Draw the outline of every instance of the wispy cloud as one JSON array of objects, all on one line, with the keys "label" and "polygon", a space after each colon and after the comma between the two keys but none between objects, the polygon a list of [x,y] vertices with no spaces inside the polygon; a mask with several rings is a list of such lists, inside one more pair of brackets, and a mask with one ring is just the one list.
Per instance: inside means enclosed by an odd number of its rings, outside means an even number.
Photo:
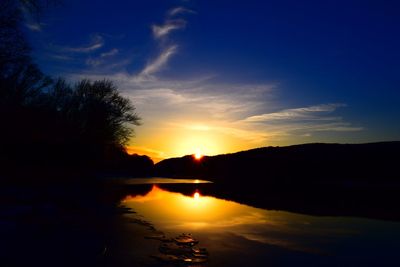
[{"label": "wispy cloud", "polygon": [[113,48],[113,49],[107,52],[101,53],[100,56],[101,57],[103,58],[113,56],[118,54],[119,52],[119,50],[115,48]]},{"label": "wispy cloud", "polygon": [[171,32],[175,30],[181,29],[185,27],[186,25],[186,21],[181,19],[177,19],[179,20],[169,20],[165,21],[165,23],[161,25],[152,25],[152,31],[154,38],[161,38],[166,36]]},{"label": "wispy cloud", "polygon": [[49,58],[61,61],[69,61],[73,60],[73,58],[69,56],[65,55],[54,54],[50,54],[49,57]]},{"label": "wispy cloud", "polygon": [[86,65],[88,65],[92,67],[96,67],[102,65],[112,57],[117,55],[119,52],[119,50],[115,48],[107,52],[101,53],[100,56],[96,57],[91,57],[86,59]]},{"label": "wispy cloud", "polygon": [[177,45],[172,45],[163,50],[159,56],[155,59],[149,62],[141,72],[138,76],[138,77],[143,78],[148,78],[152,76],[154,74],[158,72],[163,68],[164,68],[168,61],[171,57],[173,55],[177,52]]},{"label": "wispy cloud", "polygon": [[[43,27],[45,24],[39,20],[38,16],[34,16],[37,15],[35,12],[30,12],[32,11],[28,6],[28,5],[19,5],[19,7],[21,10],[23,14],[25,22],[25,26],[30,30],[36,32],[41,32]],[[30,5],[31,3],[29,1],[25,1],[30,3],[28,4]],[[35,5],[36,4],[32,4],[33,5],[31,6]]]},{"label": "wispy cloud", "polygon": [[241,128],[247,128],[261,130],[268,134],[270,139],[272,137],[277,138],[298,136],[299,137],[309,137],[313,136],[313,133],[322,132],[353,132],[363,130],[363,127],[355,126],[348,122],[344,121],[342,117],[338,116],[331,116],[340,108],[348,106],[342,103],[330,103],[296,108],[284,109],[278,111],[249,116],[241,120],[237,121],[237,126]]},{"label": "wispy cloud", "polygon": [[192,13],[196,13],[193,10],[180,6],[178,7],[173,8],[168,11],[168,16],[171,17],[181,14]]},{"label": "wispy cloud", "polygon": [[88,60],[87,58],[85,62],[86,64],[86,65],[94,67],[96,67],[100,65],[104,62],[102,59],[96,58],[88,58]]},{"label": "wispy cloud", "polygon": [[181,6],[170,9],[167,13],[166,18],[163,24],[159,25],[154,24],[152,25],[152,29],[153,37],[157,39],[159,39],[167,37],[172,31],[180,29],[185,28],[186,24],[187,24],[186,20],[182,19],[183,18],[176,19],[172,18],[180,14],[190,13],[194,13],[194,11]]},{"label": "wispy cloud", "polygon": [[[72,77],[76,80],[85,77],[96,79],[107,78],[115,81],[124,94],[134,100],[134,102],[147,112],[158,112],[158,108],[163,109],[163,113],[176,112],[176,114],[181,114],[181,110],[187,110],[186,115],[191,116],[196,113],[205,115],[215,119],[222,118],[229,120],[233,119],[238,120],[250,114],[254,114],[262,110],[264,105],[273,106],[273,103],[269,103],[268,96],[272,94],[276,86],[274,83],[268,84],[242,84],[216,83],[212,81],[213,76],[201,77],[197,79],[177,80],[168,80],[160,79],[156,76],[152,79],[138,79],[136,75],[130,74],[126,72],[104,75],[98,74],[82,75],[82,74]],[[150,107],[158,107],[154,110]]]},{"label": "wispy cloud", "polygon": [[[163,25],[152,25],[152,32],[153,36],[159,43],[161,50],[158,56],[148,62],[139,74],[135,75],[135,79],[139,81],[154,80],[154,75],[166,67],[167,64],[171,57],[177,53],[178,49],[178,45],[174,44],[165,46],[165,40],[172,31],[184,28],[186,25],[186,21],[182,19],[166,19]],[[182,13],[191,11],[182,7],[172,8],[167,14],[167,18],[168,17]]]},{"label": "wispy cloud", "polygon": [[88,53],[96,50],[104,46],[104,40],[102,36],[98,35],[94,35],[92,38],[92,41],[87,45],[79,47],[65,47],[64,50],[69,52],[84,53]]},{"label": "wispy cloud", "polygon": [[297,108],[289,109],[285,109],[277,112],[267,113],[259,115],[251,116],[243,120],[246,122],[267,122],[281,120],[327,120],[325,119],[331,120],[336,118],[328,118],[317,116],[323,113],[330,113],[336,110],[338,108],[346,105],[339,103],[340,104],[324,104],[306,107]]},{"label": "wispy cloud", "polygon": [[[173,55],[175,55],[178,51],[178,46],[171,41],[167,44],[165,41],[170,32],[174,30],[184,28],[186,24],[186,21],[182,19],[166,19],[163,25],[152,25],[152,33],[158,43],[160,51],[158,55],[152,59],[148,60],[146,65],[139,71],[135,74],[127,74],[131,79],[140,82],[153,81],[158,80],[155,75],[164,69],[165,69]],[[112,66],[116,68],[120,67],[124,67],[131,62],[126,59],[122,61],[112,63],[109,58],[113,57],[121,53],[118,49],[114,48],[97,56],[91,56],[85,59],[85,64],[93,69],[88,71],[90,76],[94,74],[93,71],[97,70],[99,75],[102,73],[102,69],[107,66],[106,70],[110,70]],[[92,42],[88,45],[79,47],[64,47],[56,51],[61,50],[64,52],[69,52],[68,55],[72,52],[79,53],[89,53],[101,48],[104,46],[104,40],[102,36],[98,35],[94,35],[92,38]],[[167,12],[167,17],[174,15],[190,12],[191,11],[182,7],[178,7]]]},{"label": "wispy cloud", "polygon": [[37,32],[41,32],[42,30],[42,26],[44,25],[37,22],[29,22],[24,25],[29,29],[29,30]]}]

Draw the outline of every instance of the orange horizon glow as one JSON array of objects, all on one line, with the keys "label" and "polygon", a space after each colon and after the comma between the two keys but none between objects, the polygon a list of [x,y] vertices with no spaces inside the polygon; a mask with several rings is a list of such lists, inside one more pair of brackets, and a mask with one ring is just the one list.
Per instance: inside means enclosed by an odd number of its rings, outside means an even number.
[{"label": "orange horizon glow", "polygon": [[196,160],[200,160],[200,155],[212,156],[237,152],[270,145],[288,145],[302,142],[283,142],[285,141],[273,142],[268,140],[268,136],[256,132],[240,129],[234,129],[223,123],[218,123],[213,122],[205,123],[197,123],[190,121],[180,121],[182,122],[165,124],[158,130],[158,122],[155,122],[153,126],[146,128],[138,128],[136,135],[127,146],[126,149],[129,154],[147,155],[156,163],[169,158],[174,158],[192,155]]},{"label": "orange horizon glow", "polygon": [[158,130],[151,128],[138,128],[136,136],[126,148],[127,152],[130,154],[147,155],[156,163],[169,158],[182,157],[188,155],[194,155],[197,160],[202,155],[212,156],[221,154],[232,153],[261,146],[262,144],[253,143],[231,134],[228,132],[221,131],[216,127],[222,127],[221,125],[205,124],[205,123],[193,125],[191,122],[184,122],[177,124],[167,125]]}]

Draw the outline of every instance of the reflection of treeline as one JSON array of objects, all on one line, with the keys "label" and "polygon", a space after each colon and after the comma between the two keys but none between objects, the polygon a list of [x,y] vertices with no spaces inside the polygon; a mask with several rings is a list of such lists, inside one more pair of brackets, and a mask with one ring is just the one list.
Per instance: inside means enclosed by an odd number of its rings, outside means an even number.
[{"label": "reflection of treeline", "polygon": [[[109,171],[119,169],[128,172],[143,172],[152,167],[152,161],[148,157],[130,156],[125,152],[124,147],[133,133],[132,126],[139,125],[140,119],[135,113],[135,109],[130,100],[120,95],[115,85],[109,80],[93,81],[83,80],[72,85],[61,79],[53,79],[43,74],[37,66],[32,62],[29,46],[21,30],[23,20],[20,1],[6,0],[0,3],[0,164],[5,168],[15,169],[15,167],[39,167],[98,168]],[[36,1],[25,1],[29,3]]]}]

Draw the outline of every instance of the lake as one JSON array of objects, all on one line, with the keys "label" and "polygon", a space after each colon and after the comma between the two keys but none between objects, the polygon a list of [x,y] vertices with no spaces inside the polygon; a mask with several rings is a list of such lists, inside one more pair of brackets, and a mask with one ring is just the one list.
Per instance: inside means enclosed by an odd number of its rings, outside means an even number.
[{"label": "lake", "polygon": [[[400,251],[400,223],[396,222],[359,218],[347,217],[311,216],[282,211],[270,210],[257,208],[230,200],[226,200],[201,193],[204,187],[213,186],[210,182],[200,180],[162,179],[163,178],[132,180],[126,182],[133,188],[121,203],[138,213],[125,215],[134,218],[140,217],[149,222],[158,230],[163,232],[168,236],[175,236],[181,233],[190,233],[200,241],[199,246],[204,247],[209,251],[210,255],[207,266],[344,266],[399,266],[398,252]],[[185,185],[180,193],[179,184]]]}]

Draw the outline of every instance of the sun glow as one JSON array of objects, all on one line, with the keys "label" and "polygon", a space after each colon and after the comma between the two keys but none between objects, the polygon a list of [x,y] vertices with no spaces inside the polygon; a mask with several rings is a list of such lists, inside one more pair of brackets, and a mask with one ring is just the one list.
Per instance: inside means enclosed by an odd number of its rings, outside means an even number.
[{"label": "sun glow", "polygon": [[[195,160],[195,154],[204,155],[210,156],[227,153],[239,151],[251,148],[248,142],[244,143],[236,137],[219,130],[215,126],[202,124],[196,125],[192,127],[187,127],[187,124],[193,125],[193,122],[187,122],[183,121],[178,124],[173,124],[162,129],[162,133],[159,131],[151,131],[147,128],[138,135],[135,144],[141,144],[140,148],[132,144],[129,150],[132,155],[133,153],[149,155],[156,163],[164,159],[174,157],[181,157],[187,155],[193,155],[193,159]],[[164,138],[159,138],[161,134]]]},{"label": "sun glow", "polygon": [[200,193],[199,192],[195,192],[193,196],[194,199],[196,200],[200,199]]},{"label": "sun glow", "polygon": [[193,155],[194,159],[198,160],[199,161],[202,159],[203,155],[202,150],[199,148],[197,148],[196,147],[195,152]]}]

